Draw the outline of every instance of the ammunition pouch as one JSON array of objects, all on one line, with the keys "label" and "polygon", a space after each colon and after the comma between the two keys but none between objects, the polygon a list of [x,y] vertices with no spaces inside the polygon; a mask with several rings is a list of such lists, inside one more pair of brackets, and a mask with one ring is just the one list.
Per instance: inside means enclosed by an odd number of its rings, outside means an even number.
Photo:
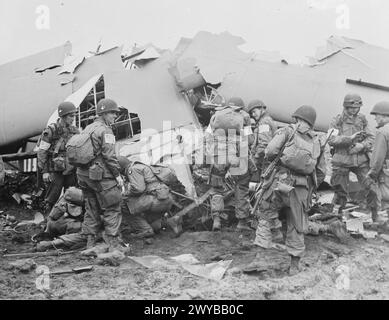
[{"label": "ammunition pouch", "polygon": [[169,198],[170,196],[170,192],[169,188],[165,187],[166,186],[161,186],[161,187],[156,189],[152,192],[156,197],[159,200],[165,200]]},{"label": "ammunition pouch", "polygon": [[99,182],[99,185],[100,189],[99,193],[101,204],[103,208],[106,208],[120,203],[122,199],[121,191],[117,184],[118,183],[114,180],[103,180]]},{"label": "ammunition pouch", "polygon": [[103,179],[104,169],[101,165],[101,164],[97,162],[95,163],[89,167],[89,179],[93,180],[94,181],[100,181]]},{"label": "ammunition pouch", "polygon": [[53,165],[54,172],[55,171],[61,171],[61,172],[66,170],[66,158],[62,156],[58,155],[60,156],[57,156],[52,159]]}]

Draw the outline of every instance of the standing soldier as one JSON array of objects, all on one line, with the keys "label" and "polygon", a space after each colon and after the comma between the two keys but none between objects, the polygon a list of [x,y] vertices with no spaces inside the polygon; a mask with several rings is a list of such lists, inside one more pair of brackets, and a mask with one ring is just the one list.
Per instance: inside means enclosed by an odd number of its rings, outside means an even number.
[{"label": "standing soldier", "polygon": [[313,190],[322,182],[316,178],[324,177],[325,167],[324,159],[320,155],[320,142],[313,129],[316,118],[316,110],[310,106],[302,106],[296,110],[292,117],[296,120],[296,124],[279,129],[265,150],[265,160],[272,161],[278,155],[282,148],[286,144],[278,165],[269,179],[264,183],[265,191],[259,209],[260,214],[254,244],[267,249],[277,247],[274,243],[274,236],[271,229],[273,220],[278,218],[278,214],[281,209],[286,208],[287,230],[285,243],[287,251],[291,257],[291,263],[289,271],[291,275],[298,273],[300,259],[305,250],[304,234],[308,229],[308,221],[307,212],[310,208]]},{"label": "standing soldier", "polygon": [[373,216],[376,216],[378,207],[377,194],[364,183],[366,177],[369,170],[369,159],[368,154],[371,150],[374,138],[372,133],[368,126],[367,118],[359,112],[362,105],[362,98],[357,94],[347,94],[344,99],[344,109],[343,113],[336,116],[330,126],[330,130],[333,132],[328,144],[333,147],[334,151],[332,159],[332,171],[331,184],[335,191],[335,196],[334,203],[340,204],[340,210],[344,209],[347,201],[349,177],[350,171],[356,174],[358,180],[362,185],[367,195],[367,204]]},{"label": "standing soldier", "polygon": [[253,143],[253,138],[249,115],[244,110],[244,103],[242,99],[237,97],[232,97],[224,107],[216,108],[216,112],[212,117],[210,121],[210,127],[212,131],[211,153],[211,162],[210,183],[216,192],[211,199],[211,213],[213,221],[213,230],[221,230],[220,214],[224,211],[224,204],[223,195],[226,190],[226,182],[225,177],[228,172],[231,176],[234,183],[235,195],[235,211],[236,217],[239,221],[237,227],[238,230],[251,230],[249,220],[249,214],[251,210],[251,206],[249,200],[249,184],[251,175],[256,171],[255,166],[249,155],[249,146]]},{"label": "standing soldier", "polygon": [[[378,186],[380,198],[387,205],[389,201],[389,101],[384,101],[376,104],[371,112],[371,114],[375,115],[378,130],[375,139],[371,161],[371,168],[368,173],[368,176],[365,183],[371,186],[375,185],[375,181],[378,181]],[[376,212],[372,212],[372,221],[377,223],[378,217]]]},{"label": "standing soldier", "polygon": [[262,171],[266,165],[264,162],[265,149],[270,141],[272,139],[277,128],[276,124],[266,110],[267,108],[265,104],[260,100],[254,100],[249,103],[246,112],[255,120],[254,137],[254,142],[251,148],[251,152],[260,177]]},{"label": "standing soldier", "polygon": [[76,179],[75,168],[68,163],[66,155],[66,144],[71,137],[79,132],[77,128],[73,125],[76,111],[74,104],[70,102],[63,102],[58,107],[58,112],[59,118],[56,123],[50,124],[42,133],[39,145],[39,149],[37,154],[38,162],[38,166],[43,176],[44,182],[49,185],[45,198],[46,206],[46,213],[50,212],[52,208],[59,198],[63,187],[66,191],[68,187],[76,185]]},{"label": "standing soldier", "polygon": [[101,99],[97,105],[97,113],[99,117],[91,124],[86,127],[81,135],[89,135],[91,140],[95,157],[89,166],[77,167],[77,174],[79,185],[83,192],[86,203],[86,210],[81,234],[87,237],[87,248],[91,248],[95,245],[97,236],[100,230],[105,232],[105,239],[111,250],[117,249],[121,249],[119,241],[119,229],[121,221],[121,210],[120,203],[122,198],[121,193],[121,189],[124,185],[123,180],[120,175],[120,167],[115,152],[115,137],[110,126],[113,124],[119,110],[116,102],[110,99]]}]

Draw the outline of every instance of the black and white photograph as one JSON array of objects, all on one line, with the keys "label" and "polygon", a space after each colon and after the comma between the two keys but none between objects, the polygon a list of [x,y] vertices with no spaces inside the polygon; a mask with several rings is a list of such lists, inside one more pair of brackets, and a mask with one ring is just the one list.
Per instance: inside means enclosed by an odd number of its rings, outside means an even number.
[{"label": "black and white photograph", "polygon": [[389,2],[385,0],[142,0],[0,0],[0,300],[140,300],[134,311],[147,318],[212,316],[248,318],[248,301],[259,300],[389,300]]}]

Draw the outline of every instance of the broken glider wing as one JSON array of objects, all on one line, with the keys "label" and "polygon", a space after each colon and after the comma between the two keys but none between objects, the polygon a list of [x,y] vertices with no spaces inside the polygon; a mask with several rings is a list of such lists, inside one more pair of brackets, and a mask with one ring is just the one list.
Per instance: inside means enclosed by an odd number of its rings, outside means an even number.
[{"label": "broken glider wing", "polygon": [[389,67],[389,50],[367,44],[361,41],[344,38],[330,38],[326,50],[321,50],[315,60],[320,63],[313,67],[289,64],[278,62],[270,62],[257,59],[255,53],[245,53],[237,47],[243,43],[242,39],[226,33],[217,35],[206,32],[200,32],[191,40],[185,39],[176,50],[177,66],[181,79],[198,70],[208,84],[221,84],[217,91],[226,99],[235,96],[241,96],[247,105],[252,99],[262,99],[267,105],[269,111],[276,121],[287,122],[292,122],[291,115],[297,107],[308,104],[314,106],[317,111],[316,129],[326,131],[333,117],[342,111],[343,97],[350,92],[358,92],[362,97],[364,104],[361,112],[368,116],[371,126],[375,123],[369,115],[372,106],[379,101],[389,99],[389,75],[386,71]]}]

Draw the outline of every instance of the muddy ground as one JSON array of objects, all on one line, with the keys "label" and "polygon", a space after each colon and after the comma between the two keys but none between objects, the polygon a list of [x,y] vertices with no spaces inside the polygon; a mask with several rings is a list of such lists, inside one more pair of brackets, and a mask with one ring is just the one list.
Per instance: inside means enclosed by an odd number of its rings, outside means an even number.
[{"label": "muddy ground", "polygon": [[[381,239],[369,240],[352,238],[344,245],[329,235],[306,236],[306,254],[302,261],[303,272],[290,278],[287,274],[289,258],[284,251],[266,250],[246,245],[254,236],[254,232],[236,232],[232,227],[221,232],[186,232],[178,238],[173,238],[170,232],[164,231],[155,238],[150,245],[139,239],[132,242],[133,249],[132,256],[157,255],[164,258],[190,253],[203,263],[210,263],[215,255],[233,253],[227,258],[233,260],[223,279],[218,281],[201,278],[179,268],[173,270],[162,267],[151,270],[144,267],[127,258],[117,267],[98,265],[95,259],[83,257],[79,254],[75,254],[56,257],[39,257],[33,258],[38,266],[45,265],[52,270],[93,264],[94,270],[88,273],[51,276],[49,290],[41,291],[37,289],[36,283],[38,275],[35,269],[25,274],[15,270],[10,270],[9,263],[16,259],[0,258],[0,298],[5,299],[389,299],[389,244]],[[22,235],[11,232],[0,232],[0,248],[2,252],[7,249],[8,253],[26,251],[34,246],[28,239],[38,228],[32,228]],[[348,266],[350,270],[350,281],[348,289],[342,289],[336,286],[340,276],[334,271],[341,265]],[[19,220],[33,217],[33,211],[2,207],[6,212],[13,215]],[[262,272],[246,274],[240,270],[254,261],[261,266]]]}]

